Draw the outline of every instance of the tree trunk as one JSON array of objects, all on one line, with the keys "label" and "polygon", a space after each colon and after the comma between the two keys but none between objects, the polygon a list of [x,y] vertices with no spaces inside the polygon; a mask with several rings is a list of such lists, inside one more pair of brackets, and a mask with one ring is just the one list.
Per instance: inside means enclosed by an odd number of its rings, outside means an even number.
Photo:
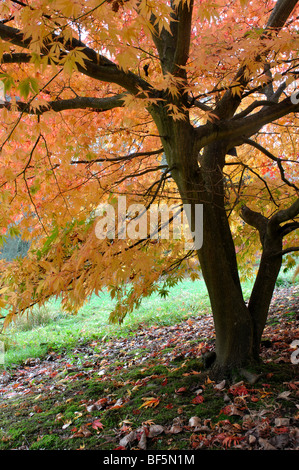
[{"label": "tree trunk", "polygon": [[263,330],[264,330],[273,293],[282,262],[282,255],[277,253],[282,253],[282,238],[278,232],[274,234],[267,230],[263,242],[263,251],[258,272],[251,295],[248,307],[253,320],[254,327],[253,350],[254,356],[258,357]]},{"label": "tree trunk", "polygon": [[216,336],[216,366],[225,372],[233,368],[244,366],[253,359],[253,327],[252,318],[243,298],[241,286],[237,272],[237,264],[229,226],[226,218],[220,218],[215,207],[204,205],[203,245],[198,254],[203,276],[208,290],[214,321]]},{"label": "tree trunk", "polygon": [[[197,252],[202,272],[208,291],[213,315],[216,335],[216,359],[213,365],[214,370],[223,374],[229,373],[233,369],[244,367],[253,362],[258,362],[261,336],[264,326],[277,275],[280,267],[279,260],[269,259],[267,250],[262,258],[260,270],[251,299],[250,309],[244,301],[239,275],[235,250],[224,201],[223,168],[227,147],[224,142],[206,146],[199,165],[193,130],[187,121],[177,123],[161,113],[155,118],[162,140],[168,164],[172,169],[172,175],[176,183],[183,202],[191,205],[194,209],[196,204],[203,204],[203,245]],[[196,225],[193,220],[190,227],[193,232]],[[267,281],[263,284],[265,276]]]}]

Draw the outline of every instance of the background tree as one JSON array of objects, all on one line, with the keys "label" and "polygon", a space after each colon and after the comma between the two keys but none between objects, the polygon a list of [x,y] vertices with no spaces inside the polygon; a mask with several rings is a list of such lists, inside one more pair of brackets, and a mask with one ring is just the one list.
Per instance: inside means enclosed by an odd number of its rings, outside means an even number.
[{"label": "background tree", "polygon": [[[22,234],[34,242],[29,256],[14,263],[2,271],[2,306],[12,305],[6,323],[17,313],[54,295],[61,295],[66,308],[73,311],[91,294],[107,286],[118,301],[110,319],[120,321],[143,297],[158,289],[163,296],[168,286],[178,281],[186,268],[196,277],[192,256],[196,254],[209,293],[216,331],[216,351],[215,370],[226,371],[258,360],[260,342],[276,280],[284,255],[289,254],[288,264],[294,264],[295,240],[299,211],[297,176],[297,100],[289,98],[296,89],[298,60],[297,1],[287,0],[250,2],[234,0],[228,4],[222,0],[123,0],[105,1],[34,0],[2,2],[0,27],[2,74],[7,99],[2,102],[1,186],[2,228],[17,221]],[[127,195],[127,204],[143,202],[148,207],[156,201],[192,206],[190,228],[195,231],[195,209],[197,204],[203,204],[203,246],[195,252],[184,251],[184,240],[154,240],[148,236],[137,240],[121,239],[99,240],[95,234],[97,206],[104,201],[116,206],[118,194]],[[241,264],[249,269],[259,255],[260,264],[249,303],[245,304],[240,280]],[[160,288],[161,273],[166,284]]]}]

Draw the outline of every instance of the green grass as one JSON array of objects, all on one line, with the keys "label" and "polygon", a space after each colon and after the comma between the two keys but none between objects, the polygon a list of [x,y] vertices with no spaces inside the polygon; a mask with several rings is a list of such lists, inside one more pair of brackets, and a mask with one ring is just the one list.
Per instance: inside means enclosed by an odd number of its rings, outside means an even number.
[{"label": "green grass", "polygon": [[53,300],[47,303],[44,307],[36,308],[29,315],[25,315],[7,329],[1,338],[5,343],[5,362],[7,366],[21,362],[30,357],[40,357],[46,354],[49,349],[72,348],[80,342],[88,341],[106,336],[125,336],[138,328],[140,324],[147,325],[169,325],[174,324],[191,315],[208,312],[210,304],[204,282],[200,280],[193,282],[189,280],[185,280],[171,289],[168,298],[162,298],[156,294],[143,300],[140,306],[127,316],[121,325],[109,323],[109,314],[113,308],[114,304],[108,293],[103,292],[98,296],[94,295],[80,310],[76,315],[67,314],[62,311],[59,301]]},{"label": "green grass", "polygon": [[[51,300],[44,307],[34,308],[33,312],[28,315],[24,315],[9,327],[0,338],[5,343],[5,363],[7,367],[23,362],[27,358],[43,357],[50,350],[64,348],[71,349],[81,343],[94,339],[116,336],[128,336],[141,325],[173,325],[192,315],[204,314],[210,311],[210,304],[206,287],[203,280],[193,281],[186,279],[177,285],[171,288],[168,297],[162,299],[157,293],[143,300],[140,306],[127,316],[121,325],[109,323],[109,314],[113,308],[114,304],[108,293],[103,292],[99,296],[93,295],[89,301],[84,305],[76,315],[67,314],[62,311],[59,301]],[[291,282],[291,273],[286,274],[282,272],[278,281],[278,285]],[[252,285],[252,281],[247,281],[242,286],[245,298],[249,296]]]}]

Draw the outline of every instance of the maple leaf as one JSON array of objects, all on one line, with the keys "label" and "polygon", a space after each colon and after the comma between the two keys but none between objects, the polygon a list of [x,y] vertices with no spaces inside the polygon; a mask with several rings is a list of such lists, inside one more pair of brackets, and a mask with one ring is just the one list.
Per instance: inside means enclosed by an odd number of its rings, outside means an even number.
[{"label": "maple leaf", "polygon": [[237,436],[228,436],[224,438],[222,442],[223,442],[223,444],[227,449],[227,447],[231,447],[232,444],[235,445],[239,444],[241,441],[245,439],[245,437]]},{"label": "maple leaf", "polygon": [[154,407],[158,406],[158,405],[160,402],[159,398],[151,397],[149,398],[143,398],[141,399],[145,401],[144,402],[139,408],[146,407],[144,408]]},{"label": "maple leaf", "polygon": [[204,401],[204,397],[201,395],[197,395],[196,397],[192,399],[192,403],[195,404],[199,404],[203,402]]},{"label": "maple leaf", "polygon": [[91,425],[93,429],[99,430],[97,429],[103,429],[103,425],[99,419],[97,419],[93,421]]}]

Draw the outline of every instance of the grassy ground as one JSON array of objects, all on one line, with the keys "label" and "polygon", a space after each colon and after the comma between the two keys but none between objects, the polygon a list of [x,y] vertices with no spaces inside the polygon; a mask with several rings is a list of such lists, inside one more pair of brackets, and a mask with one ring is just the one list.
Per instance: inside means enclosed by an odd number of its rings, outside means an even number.
[{"label": "grassy ground", "polygon": [[[103,337],[107,335],[123,336],[140,324],[147,325],[155,324],[160,325],[169,325],[174,324],[194,313],[206,314],[210,305],[205,285],[202,280],[194,281],[186,280],[171,289],[171,295],[165,299],[155,295],[143,300],[141,306],[132,313],[126,317],[122,325],[113,325],[109,323],[109,314],[114,304],[107,293],[103,293],[99,296],[93,296],[87,304],[75,315],[63,314],[58,301],[51,301],[44,307],[36,308],[29,317],[23,316],[16,324],[12,324],[4,337],[0,338],[5,341],[5,362],[7,366],[24,361],[28,357],[39,357],[45,354],[49,348],[74,347],[80,342]],[[244,286],[245,293],[249,288],[249,283]]]},{"label": "grassy ground", "polygon": [[[74,318],[61,314],[58,303],[51,302],[45,310],[35,312],[35,317],[11,327],[6,338],[5,366],[0,381],[0,450],[13,449],[90,449],[94,450],[133,449],[161,450],[234,449],[292,449],[299,445],[297,424],[299,419],[297,406],[299,389],[298,370],[289,360],[290,353],[289,344],[295,336],[290,336],[291,327],[296,329],[296,316],[298,312],[298,292],[282,288],[290,285],[290,277],[281,276],[277,284],[283,289],[277,299],[266,331],[267,347],[263,347],[264,366],[251,374],[261,374],[257,383],[251,384],[242,377],[236,375],[234,384],[213,382],[203,367],[202,353],[214,341],[207,293],[202,281],[192,282],[188,280],[174,288],[170,297],[165,300],[153,297],[144,301],[138,310],[126,319],[123,325],[109,325],[108,318],[112,303],[107,295],[92,299]],[[244,285],[245,296],[250,290],[250,283]]]},{"label": "grassy ground", "polygon": [[[109,323],[109,314],[113,307],[114,303],[106,292],[98,296],[93,296],[79,312],[78,314],[73,316],[62,312],[59,301],[50,301],[46,306],[34,309],[28,318],[25,314],[14,324],[0,338],[5,344],[5,363],[7,367],[20,363],[29,357],[40,357],[46,354],[49,348],[74,347],[81,341],[86,341],[96,338],[101,338],[107,335],[123,336],[140,325],[173,325],[193,314],[205,315],[210,309],[210,303],[205,285],[202,280],[192,281],[187,279],[171,289],[171,294],[166,298],[162,298],[157,295],[153,295],[149,298],[143,300],[141,306],[132,313],[126,317],[122,325],[113,325]],[[277,282],[277,286],[291,285],[292,273],[281,274]],[[249,297],[252,284],[249,280],[243,284],[244,297]]]}]

